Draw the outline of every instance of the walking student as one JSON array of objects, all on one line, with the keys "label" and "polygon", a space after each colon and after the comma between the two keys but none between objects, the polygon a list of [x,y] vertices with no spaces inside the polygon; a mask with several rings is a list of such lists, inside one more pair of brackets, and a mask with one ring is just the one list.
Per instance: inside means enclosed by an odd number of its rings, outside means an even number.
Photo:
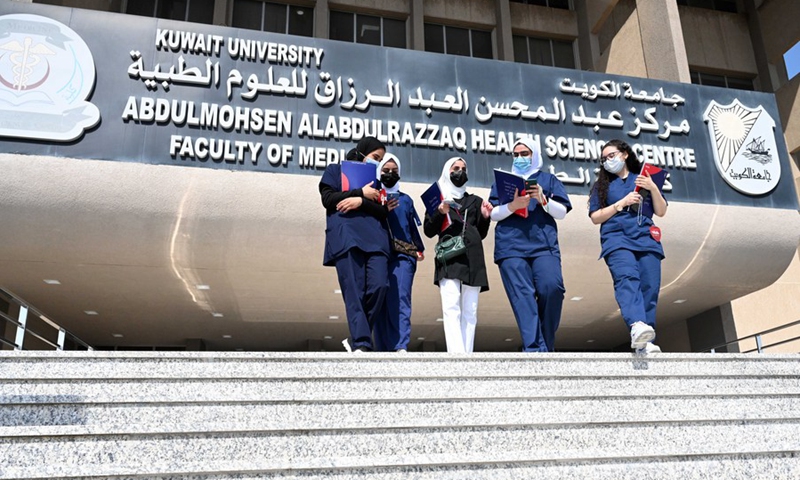
[{"label": "walking student", "polygon": [[424,231],[429,238],[438,237],[440,244],[444,236],[458,236],[463,234],[466,251],[459,255],[444,262],[436,261],[434,282],[440,288],[445,336],[448,352],[464,353],[473,352],[476,325],[479,293],[489,289],[482,242],[489,230],[492,206],[477,195],[466,193],[467,173],[467,164],[463,158],[453,157],[446,162],[437,183],[444,199],[435,211],[425,216]]},{"label": "walking student", "polygon": [[[340,164],[329,164],[326,169],[318,187],[326,211],[326,232],[323,265],[335,267],[344,300],[350,334],[350,345],[356,351],[373,351],[372,330],[375,325],[386,322],[385,298],[388,288],[388,262],[390,253],[389,238],[386,222],[388,211],[380,202],[380,191],[371,184],[362,185],[342,192],[341,169]],[[385,145],[373,137],[364,137],[347,155],[347,160],[373,163],[377,166],[386,152]]]},{"label": "walking student", "polygon": [[623,318],[630,330],[631,348],[640,353],[654,353],[662,351],[651,341],[655,338],[656,311],[661,279],[661,262],[664,257],[660,231],[654,224],[650,214],[646,213],[642,207],[643,198],[642,193],[647,192],[652,200],[652,212],[662,218],[667,212],[667,203],[660,189],[649,175],[640,175],[641,164],[628,144],[620,140],[611,140],[602,149],[603,165],[592,188],[589,201],[589,215],[593,223],[600,224],[601,256],[605,261],[613,279],[615,296]]},{"label": "walking student", "polygon": [[[522,350],[528,352],[554,352],[555,335],[560,322],[565,289],[563,279],[558,234],[557,220],[563,219],[572,207],[564,186],[554,175],[541,171],[542,159],[539,144],[531,139],[521,139],[513,146],[512,173],[524,178],[530,186],[523,195],[515,194],[512,202],[501,205],[498,196],[496,184],[492,185],[489,201],[494,207],[491,214],[492,220],[496,221],[494,260],[499,268],[504,287],[516,319],[522,339]],[[522,209],[527,211],[527,218],[514,213]]]}]

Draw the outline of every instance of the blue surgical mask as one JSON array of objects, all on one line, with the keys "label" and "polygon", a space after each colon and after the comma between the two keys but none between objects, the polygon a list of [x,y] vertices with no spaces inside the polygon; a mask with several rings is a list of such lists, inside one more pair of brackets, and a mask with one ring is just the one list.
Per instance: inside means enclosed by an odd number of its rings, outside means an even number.
[{"label": "blue surgical mask", "polygon": [[377,167],[380,165],[380,162],[370,157],[366,157],[365,162],[369,164],[373,165]]},{"label": "blue surgical mask", "polygon": [[604,169],[610,173],[615,174],[621,171],[625,163],[622,159],[620,154],[610,159],[607,159],[603,164]]},{"label": "blue surgical mask", "polygon": [[517,169],[521,171],[526,171],[531,167],[532,163],[532,157],[524,157],[520,156],[513,159],[513,166]]}]

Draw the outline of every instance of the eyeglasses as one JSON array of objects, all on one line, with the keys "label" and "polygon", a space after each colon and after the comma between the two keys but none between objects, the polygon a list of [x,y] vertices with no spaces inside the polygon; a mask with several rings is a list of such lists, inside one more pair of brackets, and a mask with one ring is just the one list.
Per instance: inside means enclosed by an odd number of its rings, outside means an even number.
[{"label": "eyeglasses", "polygon": [[622,152],[619,151],[614,151],[616,152],[612,152],[604,156],[601,156],[601,159],[605,161],[609,160],[614,158]]},{"label": "eyeglasses", "polygon": [[513,159],[521,156],[523,157],[527,157],[531,155],[533,153],[529,151],[524,151],[520,152],[512,152]]}]

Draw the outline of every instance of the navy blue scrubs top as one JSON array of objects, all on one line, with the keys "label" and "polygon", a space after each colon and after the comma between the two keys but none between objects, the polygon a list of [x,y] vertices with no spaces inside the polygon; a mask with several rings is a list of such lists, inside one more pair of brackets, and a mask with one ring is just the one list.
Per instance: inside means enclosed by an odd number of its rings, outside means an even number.
[{"label": "navy blue scrubs top", "polygon": [[378,203],[364,198],[361,208],[345,213],[341,213],[336,210],[335,205],[344,198],[355,197],[362,197],[361,189],[356,189],[341,193],[341,168],[339,164],[329,164],[326,169],[320,182],[320,192],[322,196],[323,204],[326,208],[326,234],[323,264],[327,266],[333,266],[338,258],[346,252],[353,248],[357,248],[367,253],[380,253],[388,257],[390,253],[389,236],[385,223],[388,209]]},{"label": "navy blue scrubs top", "polygon": [[[551,255],[560,257],[560,251],[558,243],[558,232],[556,220],[549,214],[536,202],[532,200],[528,207],[528,217],[524,218],[513,213],[505,219],[498,222],[495,229],[495,241],[494,262],[498,263],[505,258],[533,258],[544,255]],[[555,176],[549,173],[540,171],[528,176],[536,180],[545,197],[555,200],[565,206],[568,212],[572,209],[571,203],[563,185]],[[500,201],[498,197],[496,184],[492,184],[489,202],[494,206],[500,206]]]},{"label": "navy blue scrubs top", "polygon": [[[633,207],[627,207],[600,225],[600,231],[601,245],[602,249],[600,259],[617,249],[625,249],[636,252],[649,252],[657,254],[661,259],[665,258],[661,243],[656,241],[650,234],[650,227],[655,226],[651,217],[643,216],[638,220],[638,213]],[[612,205],[622,199],[635,189],[635,180],[638,174],[629,173],[625,180],[617,176],[609,183],[606,205]],[[589,214],[602,208],[595,192],[590,196]]]}]

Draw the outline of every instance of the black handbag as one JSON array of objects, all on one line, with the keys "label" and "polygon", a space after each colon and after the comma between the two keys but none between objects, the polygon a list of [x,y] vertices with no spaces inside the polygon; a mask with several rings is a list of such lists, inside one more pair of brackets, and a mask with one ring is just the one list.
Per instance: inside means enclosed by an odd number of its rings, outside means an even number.
[{"label": "black handbag", "polygon": [[463,226],[461,234],[457,236],[445,235],[441,239],[435,246],[435,258],[437,262],[442,265],[446,265],[447,261],[465,254],[467,250],[467,247],[464,238],[464,234],[466,229],[468,209],[465,212],[463,220]]},{"label": "black handbag", "polygon": [[395,238],[392,231],[390,226],[387,221],[386,226],[389,232],[391,240],[391,249],[393,252],[408,255],[417,258],[418,247],[412,243],[406,242],[402,240]]}]

